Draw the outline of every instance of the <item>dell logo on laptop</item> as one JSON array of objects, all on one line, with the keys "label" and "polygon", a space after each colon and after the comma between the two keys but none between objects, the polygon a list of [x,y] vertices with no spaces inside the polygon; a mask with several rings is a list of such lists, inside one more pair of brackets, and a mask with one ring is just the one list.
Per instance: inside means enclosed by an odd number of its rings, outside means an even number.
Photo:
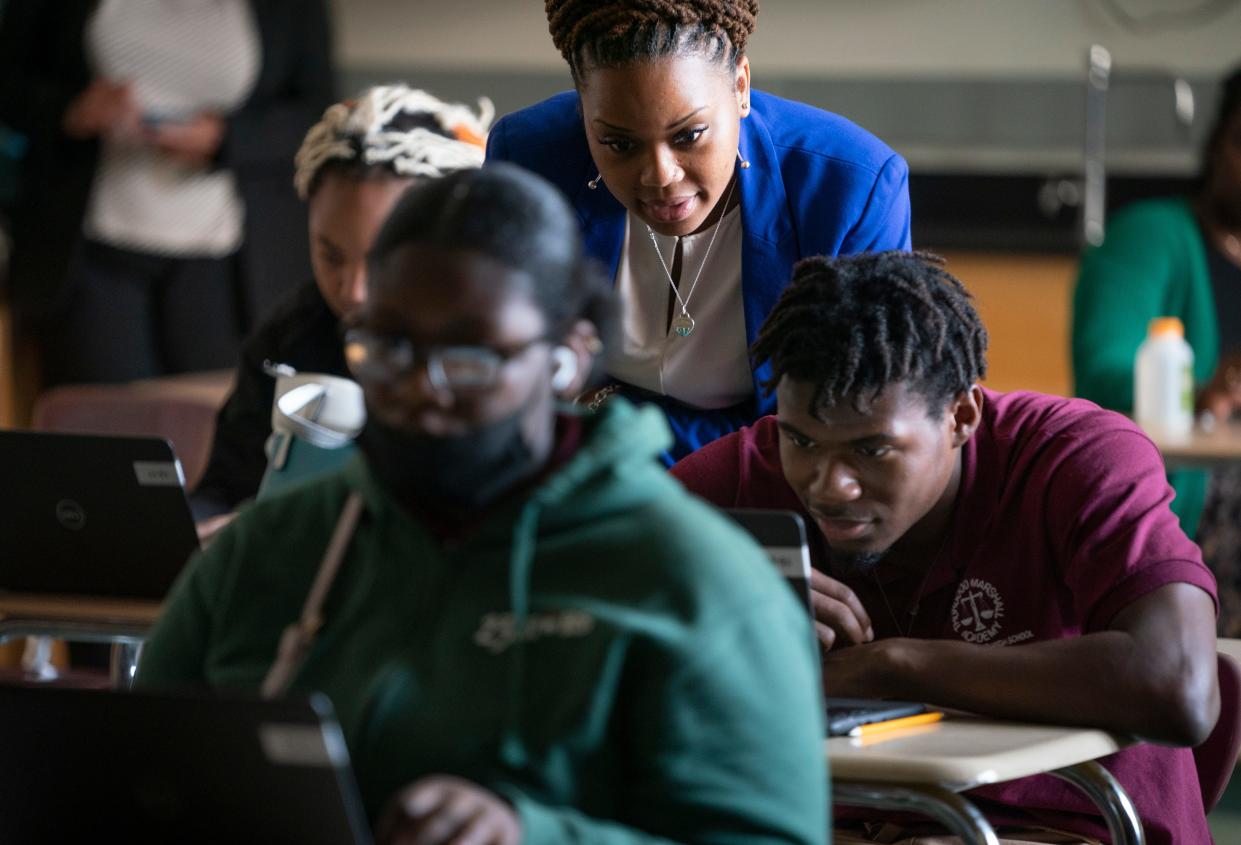
[{"label": "dell logo on laptop", "polygon": [[79,503],[70,499],[63,499],[57,502],[55,511],[57,520],[64,528],[75,531],[82,529],[86,521],[86,513]]}]

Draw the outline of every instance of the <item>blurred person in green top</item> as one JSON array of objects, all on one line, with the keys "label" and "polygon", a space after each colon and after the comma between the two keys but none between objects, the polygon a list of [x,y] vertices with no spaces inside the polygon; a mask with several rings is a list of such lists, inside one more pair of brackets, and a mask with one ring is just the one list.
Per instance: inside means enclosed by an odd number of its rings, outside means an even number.
[{"label": "blurred person in green top", "polygon": [[[585,262],[575,216],[551,184],[511,165],[502,164],[414,186],[397,202],[369,256],[368,293],[345,337],[346,360],[364,390],[369,416],[354,460],[343,470],[249,506],[182,575],[145,649],[138,686],[323,691],[334,701],[379,842],[590,843],[825,843],[830,832],[819,676],[809,619],[764,553],[736,526],[682,489],[656,461],[672,438],[660,412],[614,401],[593,416],[558,404],[586,388],[609,323],[609,287]],[[282,629],[297,619],[334,529],[349,537],[314,639],[299,651],[282,643]]]},{"label": "blurred person in green top", "polygon": [[[1239,66],[1222,81],[1218,111],[1203,151],[1200,173],[1191,195],[1138,202],[1114,215],[1102,244],[1084,254],[1074,296],[1072,351],[1075,392],[1105,407],[1128,413],[1133,411],[1134,361],[1151,319],[1162,316],[1180,317],[1195,358],[1196,409],[1224,422],[1241,411],[1241,70]],[[1241,636],[1241,471],[1177,470],[1168,475],[1177,495],[1172,505],[1188,535],[1197,538],[1220,584],[1220,635]]]}]

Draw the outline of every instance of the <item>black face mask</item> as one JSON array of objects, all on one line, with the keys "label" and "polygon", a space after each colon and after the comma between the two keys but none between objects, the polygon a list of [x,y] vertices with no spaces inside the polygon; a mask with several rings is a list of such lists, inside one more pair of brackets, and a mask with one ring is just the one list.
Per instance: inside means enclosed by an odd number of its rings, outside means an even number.
[{"label": "black face mask", "polygon": [[412,501],[432,512],[456,511],[483,507],[493,502],[536,471],[535,458],[521,430],[522,412],[455,437],[435,437],[405,432],[385,425],[370,416],[356,441],[367,460],[372,473],[402,501]]}]

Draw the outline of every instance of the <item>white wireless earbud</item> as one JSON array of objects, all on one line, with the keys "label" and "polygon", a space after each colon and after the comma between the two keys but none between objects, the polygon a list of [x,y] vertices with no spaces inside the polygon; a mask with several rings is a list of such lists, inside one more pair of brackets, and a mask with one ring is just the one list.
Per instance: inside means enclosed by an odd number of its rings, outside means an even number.
[{"label": "white wireless earbud", "polygon": [[552,389],[558,392],[567,390],[573,383],[577,376],[579,367],[576,353],[567,346],[561,345],[552,349],[552,356],[555,368],[551,382]]}]

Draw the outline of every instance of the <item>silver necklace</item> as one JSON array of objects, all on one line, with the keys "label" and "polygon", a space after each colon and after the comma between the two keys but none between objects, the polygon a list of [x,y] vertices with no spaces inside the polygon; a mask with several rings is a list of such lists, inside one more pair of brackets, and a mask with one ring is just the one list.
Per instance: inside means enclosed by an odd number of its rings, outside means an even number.
[{"label": "silver necklace", "polygon": [[917,614],[920,608],[921,593],[926,581],[925,574],[922,582],[919,586],[918,591],[914,596],[907,611],[907,627],[902,626],[896,614],[876,573],[875,578],[875,585],[878,590],[886,608],[889,617],[899,637],[906,637],[912,629]]},{"label": "silver necklace", "polygon": [[932,557],[930,563],[924,572],[916,590],[913,595],[906,612],[906,625],[902,626],[886,594],[877,569],[873,573],[875,586],[881,597],[898,636],[903,637],[909,636],[914,626],[924,592],[931,574],[935,570],[940,558],[943,554],[951,532],[946,529],[936,552]]},{"label": "silver necklace", "polygon": [[650,226],[646,226],[648,234],[655,249],[661,265],[665,271],[668,282],[680,306],[680,313],[672,321],[671,326],[678,336],[688,337],[695,328],[696,322],[688,312],[688,304],[692,297],[707,261],[717,235],[728,209],[736,182],[735,176],[730,184],[729,191],[724,203],[722,212],[713,229],[708,245],[693,281],[686,296],[682,298],[677,285],[673,279],[669,266],[662,254],[654,232]]}]

